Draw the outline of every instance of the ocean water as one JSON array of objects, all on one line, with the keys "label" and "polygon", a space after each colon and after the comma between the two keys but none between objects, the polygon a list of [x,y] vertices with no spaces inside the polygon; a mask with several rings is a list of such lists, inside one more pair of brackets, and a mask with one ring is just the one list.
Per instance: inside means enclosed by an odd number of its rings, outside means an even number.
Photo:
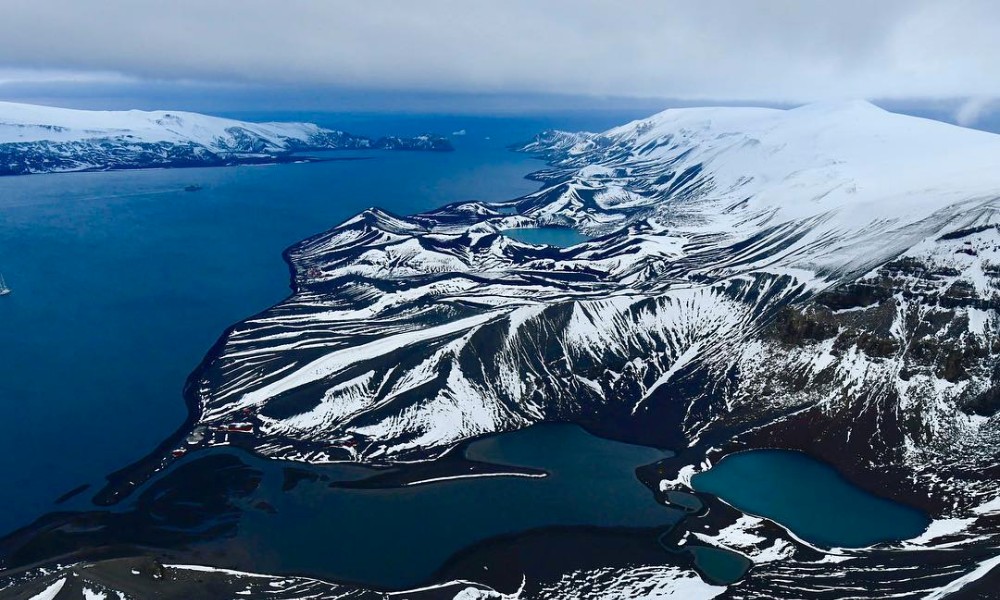
[{"label": "ocean water", "polygon": [[[280,254],[284,248],[374,205],[405,215],[463,199],[503,200],[538,189],[522,176],[543,165],[537,160],[508,151],[507,147],[549,127],[599,130],[641,115],[603,112],[568,116],[496,117],[306,114],[240,114],[235,116],[274,120],[296,118],[367,135],[457,132],[454,153],[337,153],[334,157],[363,159],[306,164],[46,175],[0,178],[0,267],[14,293],[0,300],[0,475],[0,533],[14,529],[53,509],[56,497],[82,484],[100,485],[105,475],[144,456],[180,425],[186,415],[181,393],[186,378],[226,327],[279,301],[288,294],[288,272]],[[91,489],[60,508],[78,508],[90,498]],[[199,192],[184,192],[191,183],[204,186]]]},{"label": "ocean water", "polygon": [[922,534],[930,520],[919,510],[870,494],[847,481],[835,469],[802,453],[782,450],[753,450],[727,456],[709,470],[695,475],[691,483],[696,490],[713,494],[745,512],[770,518],[784,526],[804,540],[824,547],[863,547],[882,542],[907,539]]}]

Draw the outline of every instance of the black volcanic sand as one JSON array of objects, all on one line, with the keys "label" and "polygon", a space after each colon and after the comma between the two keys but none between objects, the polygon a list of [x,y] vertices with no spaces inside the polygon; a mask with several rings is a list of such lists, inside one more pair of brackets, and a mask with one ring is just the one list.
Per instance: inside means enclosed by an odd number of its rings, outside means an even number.
[{"label": "black volcanic sand", "polygon": [[[526,574],[544,581],[572,569],[620,564],[683,564],[687,561],[656,547],[657,534],[671,528],[687,513],[664,506],[636,476],[636,468],[671,457],[670,452],[597,438],[575,425],[548,424],[473,440],[436,462],[384,471],[353,465],[303,465],[257,458],[239,450],[219,448],[191,454],[156,476],[129,498],[108,510],[52,514],[0,541],[0,554],[7,569],[43,563],[62,556],[64,561],[144,554],[166,561],[207,564],[246,571],[305,575],[381,589],[411,588],[457,575],[506,586]],[[509,564],[477,578],[476,564]],[[427,479],[457,476],[461,478],[422,482]]]},{"label": "black volcanic sand", "polygon": [[[149,598],[187,600],[217,600],[221,598],[237,598],[251,593],[256,598],[264,597],[279,600],[308,597],[339,597],[344,591],[334,584],[312,583],[313,588],[303,593],[301,581],[285,582],[273,577],[250,577],[225,572],[194,570],[173,568],[146,557],[130,557],[104,560],[73,565],[13,586],[0,592],[0,598],[15,600],[29,600],[63,579],[58,598],[84,598],[84,589],[96,594],[109,589],[125,593],[130,598],[145,599]],[[384,599],[383,594],[372,592],[354,592],[350,597],[357,600]],[[116,594],[104,593],[104,597],[117,598]]]}]

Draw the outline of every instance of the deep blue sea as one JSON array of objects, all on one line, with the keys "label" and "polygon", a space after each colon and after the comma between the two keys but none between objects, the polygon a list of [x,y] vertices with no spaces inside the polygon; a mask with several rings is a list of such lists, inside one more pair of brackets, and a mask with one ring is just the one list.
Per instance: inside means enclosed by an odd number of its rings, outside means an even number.
[{"label": "deep blue sea", "polygon": [[[327,229],[370,205],[405,215],[463,199],[506,200],[538,188],[522,177],[542,164],[505,148],[548,127],[600,130],[644,115],[631,113],[582,112],[563,116],[499,117],[431,116],[312,113],[235,113],[226,116],[264,120],[306,120],[366,135],[466,132],[452,137],[455,153],[343,153],[367,160],[264,166],[46,175],[0,178],[0,270],[15,293],[0,300],[0,476],[0,533],[12,530],[53,509],[56,497],[83,483],[100,484],[106,475],[142,457],[179,426],[186,415],[181,393],[184,381],[226,327],[281,300],[288,292],[288,274],[280,252],[296,241]],[[85,507],[93,488],[62,508]],[[191,183],[203,186],[200,192],[184,192]]]}]

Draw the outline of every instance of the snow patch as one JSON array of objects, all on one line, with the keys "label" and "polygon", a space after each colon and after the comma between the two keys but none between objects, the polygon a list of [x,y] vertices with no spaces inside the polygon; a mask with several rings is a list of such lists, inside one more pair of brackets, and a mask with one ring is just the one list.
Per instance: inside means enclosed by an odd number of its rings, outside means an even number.
[{"label": "snow patch", "polygon": [[943,537],[957,534],[966,530],[971,523],[975,522],[975,518],[950,518],[946,519],[940,519],[932,521],[924,532],[919,536],[906,541],[907,543],[915,545],[924,545],[937,539]]},{"label": "snow patch", "polygon": [[67,579],[63,578],[57,581],[38,594],[33,596],[28,600],[54,600],[65,584]]}]

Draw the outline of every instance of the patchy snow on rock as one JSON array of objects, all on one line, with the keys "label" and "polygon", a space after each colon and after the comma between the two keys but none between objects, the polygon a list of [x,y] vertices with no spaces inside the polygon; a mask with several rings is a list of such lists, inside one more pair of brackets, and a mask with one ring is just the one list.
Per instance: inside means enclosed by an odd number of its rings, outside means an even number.
[{"label": "patchy snow on rock", "polygon": [[659,486],[660,491],[666,491],[681,486],[689,489],[692,487],[691,482],[692,477],[698,472],[698,466],[694,465],[685,465],[678,470],[677,477],[673,479],[660,479]]},{"label": "patchy snow on rock", "polygon": [[976,581],[987,575],[994,569],[1000,566],[1000,555],[979,563],[974,570],[956,579],[947,585],[925,596],[923,600],[938,600],[946,598],[959,591],[967,585]]},{"label": "patchy snow on rock", "polygon": [[640,598],[652,600],[710,600],[724,593],[728,587],[709,584],[702,580],[696,573],[673,566],[651,566],[631,569],[604,569],[588,572],[579,572],[566,575],[557,583],[544,588],[537,596],[540,600],[583,600],[600,598],[606,600],[620,600]]},{"label": "patchy snow on rock", "polygon": [[91,589],[87,587],[83,587],[82,592],[83,592],[84,600],[106,600],[108,595],[104,592],[91,590]]},{"label": "patchy snow on rock", "polygon": [[755,529],[761,528],[764,523],[763,519],[748,515],[743,515],[735,522],[722,529],[715,536],[696,532],[692,533],[698,539],[708,544],[736,551],[747,556],[755,563],[760,564],[788,558],[794,551],[794,546],[785,540],[775,540],[768,545],[761,545],[768,541],[766,537],[754,533]]}]

